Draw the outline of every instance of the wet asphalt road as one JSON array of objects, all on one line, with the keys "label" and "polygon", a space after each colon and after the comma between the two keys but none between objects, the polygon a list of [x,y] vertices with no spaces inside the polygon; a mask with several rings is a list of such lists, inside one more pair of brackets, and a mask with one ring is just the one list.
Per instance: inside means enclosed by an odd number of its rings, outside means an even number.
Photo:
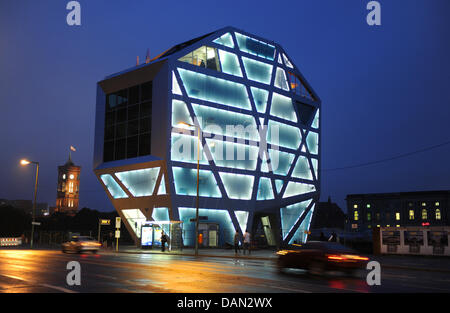
[{"label": "wet asphalt road", "polygon": [[[301,271],[291,271],[281,274],[276,271],[273,261],[202,257],[197,258],[188,256],[152,254],[131,254],[108,252],[101,252],[97,254],[65,254],[56,250],[32,250],[2,249],[0,253],[0,293],[91,293],[100,292],[115,293],[119,292],[146,293],[274,293],[359,292],[363,293],[374,292],[450,292],[450,273],[389,269],[382,269],[381,286],[368,286],[365,280],[335,275],[320,277],[311,276]],[[66,282],[66,277],[70,271],[65,268],[70,261],[78,261],[81,266],[81,286],[69,286]]]}]

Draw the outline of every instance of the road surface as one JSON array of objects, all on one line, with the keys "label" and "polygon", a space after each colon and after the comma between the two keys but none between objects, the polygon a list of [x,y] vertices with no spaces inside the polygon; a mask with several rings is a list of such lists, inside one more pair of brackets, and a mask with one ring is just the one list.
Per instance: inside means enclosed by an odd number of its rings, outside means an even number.
[{"label": "road surface", "polygon": [[[0,293],[87,293],[102,292],[115,293],[119,292],[146,293],[318,293],[355,292],[359,293],[380,292],[450,292],[450,273],[397,269],[381,269],[381,286],[368,286],[365,279],[358,279],[335,275],[323,277],[313,277],[301,271],[289,271],[283,274],[278,273],[272,260],[265,260],[220,258],[154,254],[132,254],[108,252],[100,252],[96,254],[65,254],[56,250],[33,250],[1,249],[0,254]],[[69,261],[78,261],[81,267],[81,286],[68,286],[66,278],[69,273],[67,266]]]}]

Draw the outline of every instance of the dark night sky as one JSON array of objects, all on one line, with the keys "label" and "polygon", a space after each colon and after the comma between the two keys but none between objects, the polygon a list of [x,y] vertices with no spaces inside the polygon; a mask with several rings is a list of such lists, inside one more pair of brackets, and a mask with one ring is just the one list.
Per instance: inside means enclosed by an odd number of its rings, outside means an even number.
[{"label": "dark night sky", "polygon": [[[66,0],[0,0],[0,89],[1,101],[0,128],[0,198],[15,199],[32,199],[35,171],[30,167],[21,167],[17,162],[25,157],[41,162],[38,201],[55,204],[57,167],[66,161],[70,144],[78,149],[73,155],[74,162],[82,166],[80,205],[105,211],[114,209],[92,171],[96,83],[107,75],[134,66],[137,54],[143,60],[148,47],[153,57],[176,44],[229,25],[280,43],[322,99],[322,169],[330,169],[383,159],[450,141],[450,19],[450,0],[380,0],[382,8],[382,27],[369,27],[366,22],[368,0],[350,0],[242,1],[174,1],[82,0],[82,27],[69,27],[66,23]],[[371,166],[322,172],[322,200],[330,196],[343,207],[348,193],[384,192],[450,189],[450,144],[439,148]]]}]

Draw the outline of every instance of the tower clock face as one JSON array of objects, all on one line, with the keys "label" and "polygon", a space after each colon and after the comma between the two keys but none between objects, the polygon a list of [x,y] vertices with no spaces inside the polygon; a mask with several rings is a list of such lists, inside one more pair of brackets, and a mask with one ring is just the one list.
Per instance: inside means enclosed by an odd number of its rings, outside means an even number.
[{"label": "tower clock face", "polygon": [[74,175],[72,173],[69,177],[70,179],[74,179]]}]

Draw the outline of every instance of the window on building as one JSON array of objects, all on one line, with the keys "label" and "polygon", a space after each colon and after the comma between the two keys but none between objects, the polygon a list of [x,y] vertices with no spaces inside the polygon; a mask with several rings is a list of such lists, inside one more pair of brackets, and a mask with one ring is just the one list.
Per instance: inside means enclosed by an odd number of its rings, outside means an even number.
[{"label": "window on building", "polygon": [[396,212],[395,215],[396,220],[399,221],[401,217],[399,212]]},{"label": "window on building", "polygon": [[353,206],[355,209],[359,207],[358,206],[357,204],[353,204],[355,205]]},{"label": "window on building", "polygon": [[366,205],[367,208],[371,208],[371,205],[369,204]]},{"label": "window on building", "polygon": [[437,202],[436,201],[435,206],[439,206],[439,204],[441,203]]},{"label": "window on building", "polygon": [[186,62],[197,66],[214,70],[221,71],[220,66],[218,53],[216,48],[206,46],[202,46],[179,59],[179,61]]},{"label": "window on building", "polygon": [[367,214],[367,221],[371,221],[371,214],[369,211]]},{"label": "window on building", "polygon": [[354,220],[357,221],[358,221],[359,217],[359,212],[355,210],[354,213]]},{"label": "window on building", "polygon": [[427,219],[427,210],[426,209],[422,209],[422,219],[425,220]]},{"label": "window on building", "polygon": [[152,81],[143,84],[134,86],[120,91],[109,94],[106,97],[105,127],[104,136],[104,143],[103,160],[106,162],[142,156],[150,154],[151,138],[152,91]]},{"label": "window on building", "polygon": [[73,182],[70,182],[69,185],[69,192],[72,193],[73,193]]},{"label": "window on building", "polygon": [[380,213],[376,213],[376,218],[379,222],[380,218]]},{"label": "window on building", "polygon": [[296,94],[311,100],[315,100],[313,96],[311,91],[307,88],[302,80],[296,75],[295,74],[288,71],[288,75],[290,83],[291,90]]},{"label": "window on building", "polygon": [[409,210],[409,220],[414,220],[414,210]]},{"label": "window on building", "polygon": [[391,216],[390,213],[386,213],[385,216],[385,217],[387,221],[390,220]]},{"label": "window on building", "polygon": [[421,202],[423,203],[421,204],[423,207],[427,205],[426,204],[425,202]]},{"label": "window on building", "polygon": [[435,214],[435,219],[437,220],[441,220],[441,213],[440,209],[436,209]]}]

